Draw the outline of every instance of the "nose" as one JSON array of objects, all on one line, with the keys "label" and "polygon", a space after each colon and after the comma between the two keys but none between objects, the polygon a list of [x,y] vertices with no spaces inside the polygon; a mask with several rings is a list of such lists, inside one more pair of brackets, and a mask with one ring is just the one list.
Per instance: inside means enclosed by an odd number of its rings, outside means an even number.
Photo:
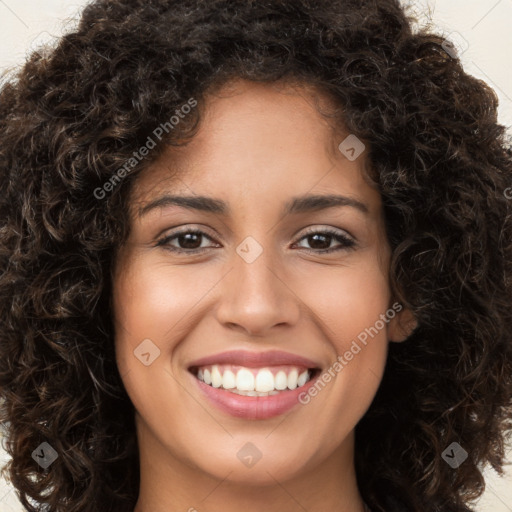
[{"label": "nose", "polygon": [[252,336],[267,337],[274,328],[294,325],[299,321],[301,300],[293,291],[291,283],[286,281],[286,270],[278,262],[278,258],[269,249],[265,249],[253,262],[248,262],[235,251],[231,261],[231,270],[221,282],[220,303],[217,309],[217,319],[224,326]]}]

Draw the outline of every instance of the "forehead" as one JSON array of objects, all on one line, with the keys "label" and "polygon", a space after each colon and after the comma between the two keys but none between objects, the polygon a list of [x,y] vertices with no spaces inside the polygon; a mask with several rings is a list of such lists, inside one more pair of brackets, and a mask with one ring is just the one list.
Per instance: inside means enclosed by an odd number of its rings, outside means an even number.
[{"label": "forehead", "polygon": [[198,132],[186,146],[168,148],[159,159],[139,176],[134,189],[134,198],[142,204],[160,192],[168,190],[225,196],[251,197],[266,202],[284,195],[302,195],[308,192],[323,193],[343,192],[350,195],[364,195],[369,202],[379,202],[380,195],[365,179],[364,167],[367,163],[365,153],[352,162],[338,150],[338,146],[349,134],[320,112],[332,112],[332,101],[310,87],[253,83],[244,80],[229,84],[207,97]]}]

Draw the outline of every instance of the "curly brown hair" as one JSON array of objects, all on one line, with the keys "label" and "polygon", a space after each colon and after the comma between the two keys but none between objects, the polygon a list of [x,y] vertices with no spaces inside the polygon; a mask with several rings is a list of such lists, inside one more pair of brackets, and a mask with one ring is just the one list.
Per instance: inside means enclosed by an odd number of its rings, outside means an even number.
[{"label": "curly brown hair", "polygon": [[[497,123],[497,98],[492,88],[464,72],[459,60],[445,51],[442,36],[425,28],[412,31],[413,20],[396,0],[117,0],[97,0],[86,6],[76,30],[63,36],[50,52],[34,52],[17,74],[4,84],[0,92],[0,416],[6,428],[6,448],[12,459],[5,468],[27,511],[132,511],[138,496],[139,464],[132,405],[124,388],[115,361],[111,298],[111,278],[117,252],[128,234],[128,193],[138,174],[157,158],[167,144],[185,144],[197,129],[207,92],[235,77],[267,83],[287,80],[306,84],[336,99],[341,123],[367,143],[372,175],[381,193],[392,254],[390,285],[395,296],[414,313],[419,325],[406,343],[391,343],[385,374],[371,407],[356,428],[356,470],[361,494],[374,511],[385,511],[391,497],[413,512],[465,512],[484,489],[483,466],[488,463],[501,474],[506,442],[512,427],[512,204],[504,192],[512,183],[512,149],[504,127]],[[155,149],[100,200],[98,193],[162,122],[192,96],[199,104],[175,130],[169,130]],[[42,470],[30,455],[41,442],[48,442],[58,454],[58,462]],[[442,458],[443,451],[455,440],[468,452],[468,459],[454,471]]]}]

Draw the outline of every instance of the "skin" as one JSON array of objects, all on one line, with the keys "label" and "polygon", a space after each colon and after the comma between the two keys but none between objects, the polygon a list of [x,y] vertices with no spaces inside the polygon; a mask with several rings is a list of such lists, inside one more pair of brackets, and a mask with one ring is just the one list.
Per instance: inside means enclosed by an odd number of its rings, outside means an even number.
[{"label": "skin", "polygon": [[[307,405],[298,405],[283,415],[264,420],[237,419],[221,411],[204,398],[187,368],[193,360],[228,350],[244,349],[256,352],[277,349],[311,358],[327,370],[359,334],[376,322],[393,304],[388,281],[390,250],[386,239],[380,193],[363,178],[364,153],[352,162],[336,148],[348,134],[335,129],[317,110],[311,89],[251,83],[239,79],[208,98],[199,131],[189,145],[170,149],[139,176],[131,196],[131,234],[117,256],[113,290],[117,362],[124,384],[135,408],[141,472],[140,493],[135,512],[193,511],[206,512],[261,512],[331,511],[364,512],[354,472],[354,428],[369,407],[382,378],[389,341],[403,341],[414,325],[409,312],[403,308]],[[165,194],[202,195],[226,201],[231,211],[224,215],[170,205],[140,214],[141,208]],[[293,197],[309,194],[339,194],[366,204],[366,213],[353,206],[339,206],[283,216],[280,209]],[[248,235],[254,238],[264,251],[253,263],[247,263],[235,250]],[[151,339],[161,354],[147,367],[133,353],[144,339]],[[176,227],[202,230],[207,235],[188,242],[175,238],[158,247],[157,242],[177,231]],[[263,457],[249,469],[236,456],[247,442],[254,443]],[[305,235],[310,229],[321,234],[328,227],[356,242],[350,249],[331,236],[315,241]],[[205,248],[198,254],[174,253],[168,248]],[[341,249],[327,255],[318,251],[328,247]]]}]

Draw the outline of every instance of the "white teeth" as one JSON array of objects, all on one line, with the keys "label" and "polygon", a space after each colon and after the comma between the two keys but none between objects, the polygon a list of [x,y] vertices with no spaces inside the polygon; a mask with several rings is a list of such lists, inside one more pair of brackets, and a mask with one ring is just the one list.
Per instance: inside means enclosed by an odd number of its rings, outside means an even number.
[{"label": "white teeth", "polygon": [[239,395],[246,396],[270,396],[279,394],[279,392],[274,390],[274,391],[265,392],[249,391],[242,391],[234,389],[229,391],[231,392]]},{"label": "white teeth", "polygon": [[218,388],[222,385],[223,379],[221,374],[217,365],[213,365],[211,375],[212,382],[212,386],[216,388]]},{"label": "white teeth", "polygon": [[278,390],[283,390],[287,389],[288,384],[288,380],[287,376],[285,372],[281,370],[281,371],[277,372],[276,376],[275,377],[275,389]]},{"label": "white teeth", "polygon": [[261,392],[266,392],[274,390],[274,377],[270,370],[266,369],[262,369],[257,373],[255,385],[255,390]]},{"label": "white teeth", "polygon": [[235,376],[233,372],[229,370],[226,370],[223,375],[222,380],[223,381],[222,386],[225,389],[232,389],[236,387],[236,380]]},{"label": "white teeth", "polygon": [[197,373],[197,378],[207,384],[215,388],[223,388],[237,394],[247,396],[265,396],[274,395],[286,390],[293,390],[304,385],[311,378],[309,370],[304,370],[299,376],[299,369],[290,367],[288,374],[284,371],[280,370],[274,375],[269,368],[263,368],[257,370],[241,367],[236,373],[222,365],[213,365],[209,368],[204,367],[199,369]]},{"label": "white teeth", "polygon": [[295,389],[297,386],[298,375],[298,371],[294,369],[289,373],[288,378],[288,388],[291,390]]},{"label": "white teeth", "polygon": [[308,372],[307,370],[305,371],[299,375],[297,382],[297,387],[301,387],[302,386],[307,382],[308,378]]},{"label": "white teeth", "polygon": [[254,391],[255,380],[253,374],[249,370],[241,368],[237,373],[236,378],[236,387],[238,390],[249,391]]}]

